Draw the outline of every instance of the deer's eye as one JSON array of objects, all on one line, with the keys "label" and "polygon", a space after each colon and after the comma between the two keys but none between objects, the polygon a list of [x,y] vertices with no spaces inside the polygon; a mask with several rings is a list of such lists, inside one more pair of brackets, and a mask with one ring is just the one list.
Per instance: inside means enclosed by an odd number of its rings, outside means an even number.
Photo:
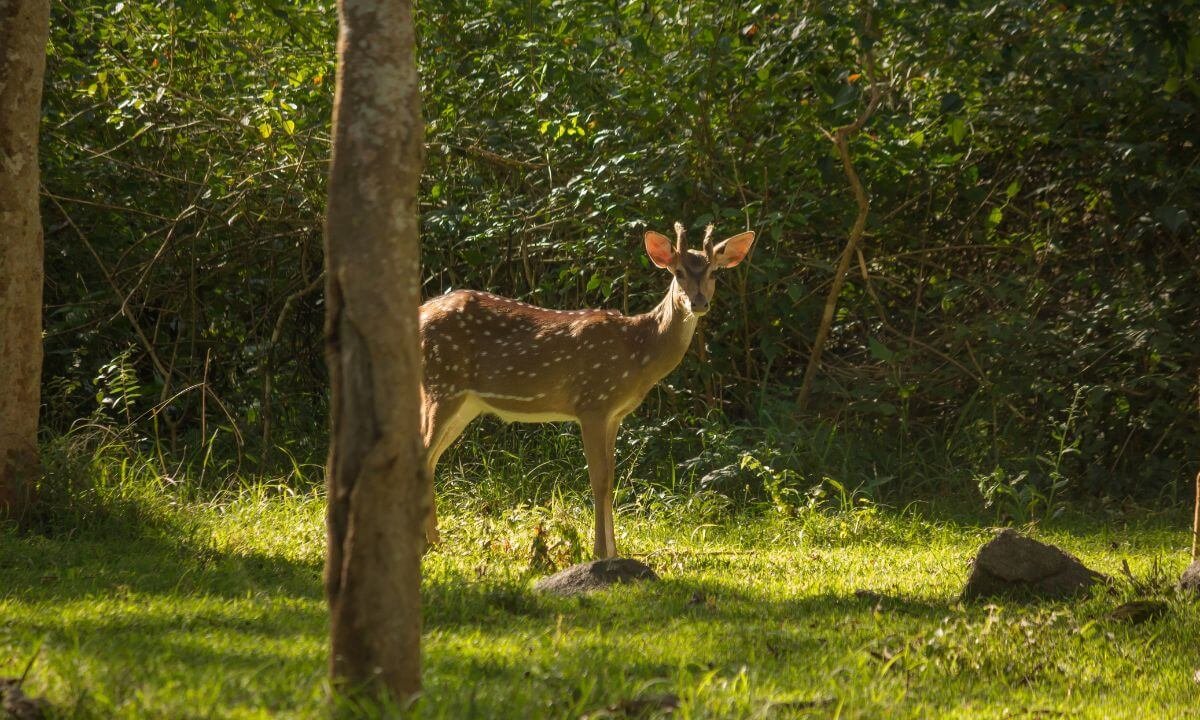
[{"label": "deer's eye", "polygon": [[684,280],[684,274],[682,270],[676,270],[675,273],[675,277],[680,280]]}]

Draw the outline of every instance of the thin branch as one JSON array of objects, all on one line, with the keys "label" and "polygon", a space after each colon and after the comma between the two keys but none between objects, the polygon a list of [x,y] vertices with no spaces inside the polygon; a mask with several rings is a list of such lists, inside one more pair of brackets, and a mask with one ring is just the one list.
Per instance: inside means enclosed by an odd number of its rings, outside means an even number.
[{"label": "thin branch", "polygon": [[165,382],[170,382],[171,372],[162,362],[134,314],[124,302],[124,295],[116,283],[109,269],[92,245],[86,235],[73,220],[59,201],[57,197],[45,191],[43,186],[43,193],[52,201],[83,243],[96,262],[100,270],[116,299],[121,305],[120,314],[124,315],[130,323],[153,364],[160,374]]},{"label": "thin branch", "polygon": [[[825,133],[834,144],[842,161],[843,169],[854,196],[858,211],[847,241],[839,259],[825,304],[821,322],[816,335],[797,401],[797,406],[801,411],[805,409],[811,394],[812,385],[820,366],[821,356],[830,332],[842,286],[848,269],[864,233],[870,209],[869,200],[851,160],[848,144],[850,138],[862,129],[879,106],[883,95],[883,86],[876,76],[873,53],[871,49],[863,50],[864,71],[871,83],[866,107],[852,123],[838,127],[832,134]],[[873,18],[868,8],[866,12],[865,26],[873,35]]]},{"label": "thin branch", "polygon": [[856,253],[860,270],[869,295],[875,304],[883,327],[895,336],[906,340],[911,344],[918,346],[935,355],[957,368],[977,383],[985,383],[984,378],[972,371],[960,362],[951,356],[924,342],[904,333],[893,326],[887,318],[886,309],[877,294],[872,284],[863,254],[859,248]]},{"label": "thin branch", "polygon": [[438,147],[452,150],[470,158],[481,160],[496,166],[511,170],[526,171],[543,169],[547,167],[545,163],[523,160],[504,156],[476,145],[464,146],[452,144],[430,142],[427,147]]}]

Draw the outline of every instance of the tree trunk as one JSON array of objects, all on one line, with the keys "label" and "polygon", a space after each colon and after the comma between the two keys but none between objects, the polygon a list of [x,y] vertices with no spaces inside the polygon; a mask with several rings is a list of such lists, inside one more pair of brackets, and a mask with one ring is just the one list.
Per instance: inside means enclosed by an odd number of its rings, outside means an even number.
[{"label": "tree trunk", "polygon": [[1200,473],[1198,473],[1196,479],[1196,494],[1194,508],[1193,533],[1192,556],[1193,561],[1200,560]]},{"label": "tree trunk", "polygon": [[417,192],[422,163],[423,135],[411,0],[341,0],[338,75],[333,122],[333,150],[326,227],[326,350],[331,379],[331,441],[328,462],[328,541],[325,586],[331,613],[331,671],[336,690],[367,702],[404,703],[420,689],[420,560],[424,545],[422,525],[428,509],[419,425],[421,358],[418,345],[419,257]]},{"label": "tree trunk", "polygon": [[0,517],[22,517],[32,499],[39,473],[37,441],[42,360],[43,237],[39,206],[38,134],[49,22],[49,0],[0,0]]}]

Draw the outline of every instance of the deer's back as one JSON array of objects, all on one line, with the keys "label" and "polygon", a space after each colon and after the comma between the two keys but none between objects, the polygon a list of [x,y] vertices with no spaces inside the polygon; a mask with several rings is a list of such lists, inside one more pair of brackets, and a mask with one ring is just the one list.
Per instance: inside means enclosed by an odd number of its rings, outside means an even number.
[{"label": "deer's back", "polygon": [[503,417],[520,420],[575,419],[588,412],[607,414],[628,412],[639,403],[646,389],[629,382],[647,334],[639,317],[628,317],[611,310],[560,311],[536,307],[522,302],[474,291],[457,291],[427,301],[420,309],[420,335],[425,364],[424,390],[435,399],[464,396]]}]

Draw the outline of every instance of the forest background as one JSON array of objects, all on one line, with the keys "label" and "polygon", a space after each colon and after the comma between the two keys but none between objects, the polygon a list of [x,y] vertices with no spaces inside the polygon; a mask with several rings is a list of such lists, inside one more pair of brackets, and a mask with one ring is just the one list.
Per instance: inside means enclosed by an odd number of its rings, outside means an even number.
[{"label": "forest background", "polygon": [[[605,307],[636,313],[651,308],[668,283],[641,252],[640,231],[685,220],[695,241],[710,221],[723,236],[749,227],[760,234],[750,261],[721,279],[713,311],[681,367],[654,391],[621,435],[619,503],[684,495],[720,505],[766,501],[780,508],[859,496],[900,507],[916,499],[988,507],[1003,519],[1023,521],[1051,515],[1068,499],[1181,507],[1190,497],[1200,426],[1196,403],[1200,350],[1200,132],[1200,16],[1193,3],[883,2],[871,22],[823,3],[447,1],[419,7],[420,64],[427,123],[427,164],[421,204],[425,296],[469,286],[556,308]],[[327,379],[322,351],[321,234],[328,163],[336,14],[330,2],[92,2],[54,2],[42,140],[47,285],[44,414],[47,440],[48,494],[80,492],[65,457],[91,453],[147,458],[202,497],[257,474],[307,488],[318,482],[327,442]],[[830,283],[856,208],[828,131],[857,117],[872,82],[881,87],[883,102],[849,149],[872,205],[865,236],[851,261],[810,403],[795,402]],[[523,474],[526,501],[553,493],[559,461],[578,466],[569,429],[484,422],[488,441],[460,443],[444,466],[511,462],[555,471]],[[860,63],[865,49],[876,57],[873,77]]]}]

